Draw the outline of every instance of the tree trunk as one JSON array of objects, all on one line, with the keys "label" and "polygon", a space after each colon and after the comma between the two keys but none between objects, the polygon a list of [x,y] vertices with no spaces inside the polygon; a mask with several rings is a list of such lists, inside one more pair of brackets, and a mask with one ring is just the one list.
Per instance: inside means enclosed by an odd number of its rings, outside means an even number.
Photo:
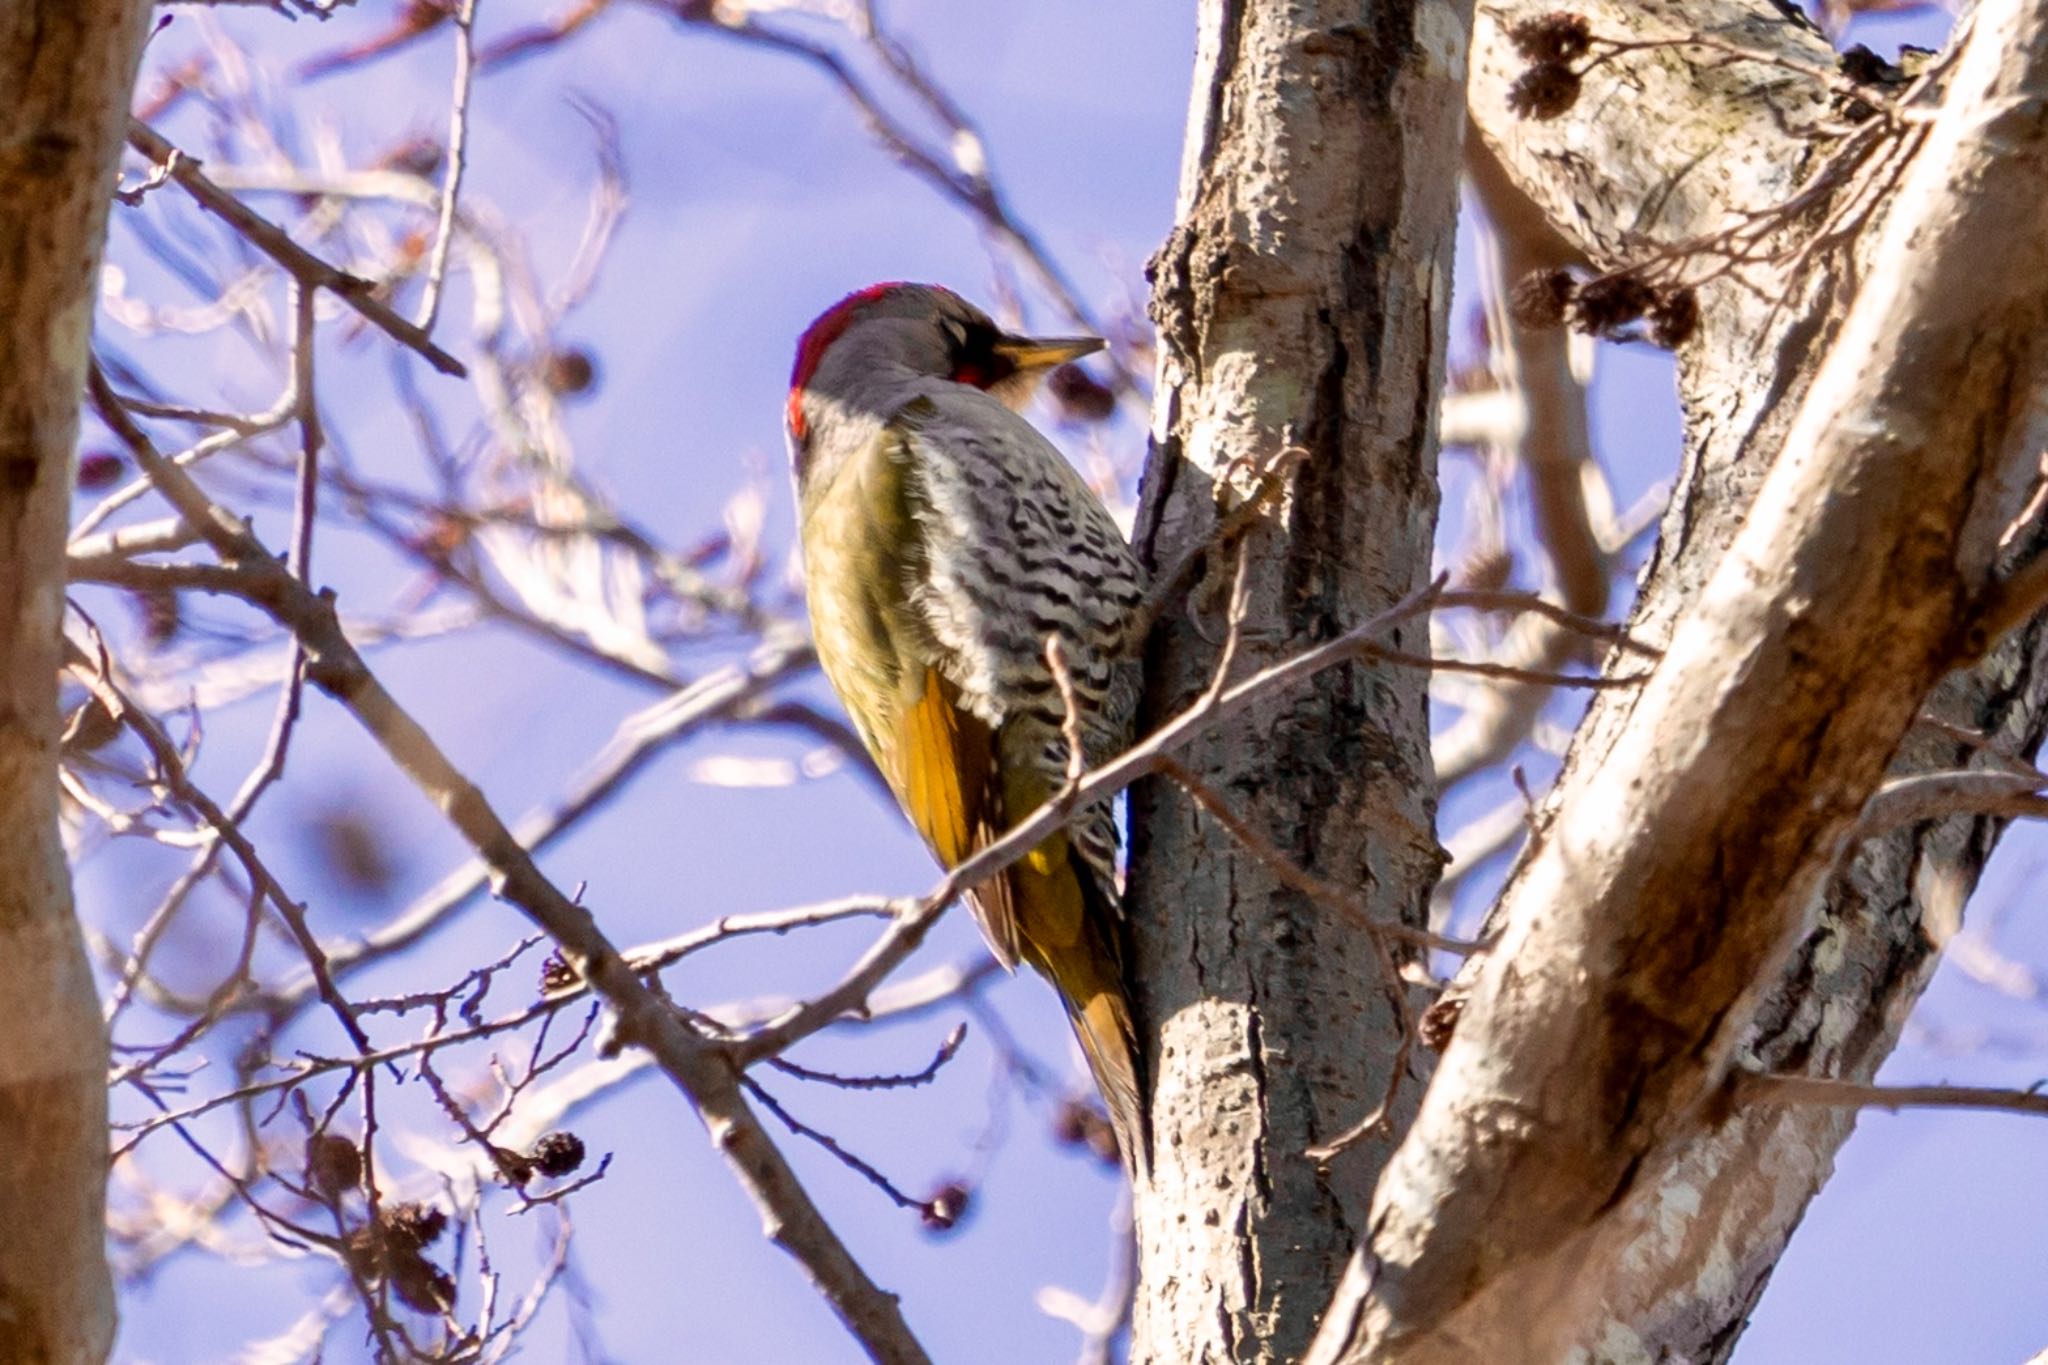
[{"label": "tree trunk", "polygon": [[5,0],[0,3],[0,187],[0,540],[0,1116],[0,1362],[59,1365],[104,1359],[112,1345],[116,1311],[103,1248],[107,1045],[94,985],[76,922],[58,826],[59,671],[66,535],[79,401],[97,291],[97,269],[131,87],[150,10],[147,0]]},{"label": "tree trunk", "polygon": [[[1481,24],[1472,106],[1492,151],[1557,226],[1601,266],[1620,266],[1821,185],[1810,212],[1771,226],[1769,245],[1818,249],[1745,265],[1710,289],[1701,333],[1683,357],[1688,453],[1635,629],[1668,649],[1649,683],[1596,705],[1497,918],[1506,937],[1471,973],[1471,1000],[1423,1111],[1381,1187],[1373,1227],[1328,1318],[1314,1360],[1556,1360],[1723,1359],[1848,1123],[1840,1114],[1754,1108],[1715,1122],[1724,1069],[1739,1056],[1771,1067],[1867,1076],[1884,1054],[1931,961],[1923,935],[1952,927],[1996,831],[1966,820],[1854,850],[1850,831],[1889,758],[1915,768],[1969,766],[1960,747],[1913,723],[1930,686],[1970,648],[1971,612],[2002,567],[1996,545],[2040,442],[2048,240],[2037,215],[2048,176],[2037,90],[2048,67],[2048,14],[2040,3],[1982,4],[1942,116],[1890,199],[1920,133],[1900,133],[1842,176],[1820,83],[1759,64],[1702,62],[1673,47],[1607,64],[1557,125],[1509,122],[1502,90],[1521,67],[1495,27],[1551,7],[1518,6]],[[2038,741],[2042,710],[2030,639],[1938,691],[1935,711],[2021,751]],[[1589,3],[1595,34],[1640,38],[1699,32],[1825,69],[1832,55],[1802,31],[1739,5],[1695,5],[1678,15]]]},{"label": "tree trunk", "polygon": [[[1219,504],[1239,503],[1291,451],[1301,459],[1289,491],[1247,537],[1249,609],[1238,668],[1291,656],[1389,607],[1427,580],[1436,507],[1434,418],[1442,381],[1470,3],[1441,0],[1204,0],[1176,230],[1153,264],[1161,363],[1138,546],[1159,566],[1212,534]],[[1387,1097],[1399,1057],[1394,982],[1358,921],[1291,890],[1167,780],[1133,793],[1131,894],[1141,1012],[1152,1032],[1153,1166],[1135,1201],[1142,1283],[1131,1359],[1156,1362],[1297,1360],[1354,1241],[1388,1143],[1372,1137],[1322,1167],[1305,1154],[1362,1119]],[[1420,926],[1438,867],[1423,673],[1387,666],[1352,666],[1262,702],[1245,721],[1185,754],[1185,763],[1294,863],[1349,891],[1363,913]],[[1205,686],[1216,665],[1233,556],[1216,553],[1188,603],[1159,624],[1148,655],[1149,716],[1175,713]],[[1419,1062],[1393,1105],[1394,1119],[1414,1111]],[[1389,643],[1420,652],[1429,637],[1419,621]]]},{"label": "tree trunk", "polygon": [[[1622,101],[1591,87],[1575,113],[1551,126],[1522,123],[1509,113],[1504,92],[1523,66],[1504,39],[1504,27],[1552,7],[1525,2],[1478,26],[1471,100],[1475,123],[1507,172],[1579,246],[1610,267],[1629,261],[1628,230],[1675,242],[1727,224],[1731,210],[1788,202],[1829,148],[1802,133],[1822,116],[1818,92],[1773,70],[1655,62],[1644,94]],[[1698,1136],[1648,1180],[1616,1231],[1636,1246],[1627,1264],[1608,1264],[1585,1335],[1591,1360],[1684,1359],[1704,1364],[1728,1359],[1779,1257],[1853,1127],[1854,1111],[1816,1106],[1735,1113],[1718,1131]],[[1681,359],[1687,449],[1658,555],[1641,589],[1635,632],[1659,640],[1720,559],[1768,468],[1866,266],[1889,196],[1872,205],[1865,233],[1786,272],[1760,270],[1761,295],[1736,287],[1717,294],[1706,333]],[[1964,816],[1870,840],[1855,851],[1821,903],[1817,923],[1763,999],[1745,1052],[1758,1067],[1868,1081],[1891,1050],[1994,846],[2002,821]],[[1927,708],[1938,719],[1987,736],[2005,753],[2032,754],[2048,720],[2048,678],[2038,626],[2010,639],[1980,666],[1947,679]],[[1816,67],[1832,61],[1824,42],[1754,3],[1693,11],[1696,28],[1732,33],[1741,45]],[[1912,734],[1894,766],[1907,772],[1972,766],[1971,751],[1929,727]],[[1598,765],[1627,706],[1617,697],[1598,702],[1572,757],[1572,769]],[[1579,5],[1600,33],[1643,36],[1669,31],[1634,5]],[[2043,551],[2038,527],[2014,544],[2016,556]],[[1636,204],[1665,206],[1645,224]],[[1564,151],[1597,140],[1580,158]]]}]

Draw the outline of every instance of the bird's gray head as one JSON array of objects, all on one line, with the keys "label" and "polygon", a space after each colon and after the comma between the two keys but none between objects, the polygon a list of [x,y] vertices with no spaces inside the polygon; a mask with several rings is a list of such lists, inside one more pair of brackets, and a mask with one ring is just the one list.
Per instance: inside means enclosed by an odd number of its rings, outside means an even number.
[{"label": "bird's gray head", "polygon": [[942,286],[883,282],[850,294],[820,315],[799,339],[786,410],[786,428],[799,484],[807,480],[815,447],[846,438],[860,441],[933,384],[959,384],[987,391],[1013,407],[1021,406],[1044,375],[1057,365],[1100,349],[1104,343],[1095,337],[1035,339],[1004,332],[983,312]]}]

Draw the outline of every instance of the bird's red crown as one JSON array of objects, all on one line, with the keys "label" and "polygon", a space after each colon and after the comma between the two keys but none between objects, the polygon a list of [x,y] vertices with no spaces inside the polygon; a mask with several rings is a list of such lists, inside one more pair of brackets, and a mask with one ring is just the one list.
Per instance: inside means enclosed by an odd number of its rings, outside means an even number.
[{"label": "bird's red crown", "polygon": [[904,281],[890,281],[873,284],[847,295],[816,318],[800,337],[792,370],[786,413],[788,428],[794,439],[801,441],[807,438],[807,424],[802,408],[802,395],[828,347],[844,333],[860,308],[900,288],[910,287]]}]

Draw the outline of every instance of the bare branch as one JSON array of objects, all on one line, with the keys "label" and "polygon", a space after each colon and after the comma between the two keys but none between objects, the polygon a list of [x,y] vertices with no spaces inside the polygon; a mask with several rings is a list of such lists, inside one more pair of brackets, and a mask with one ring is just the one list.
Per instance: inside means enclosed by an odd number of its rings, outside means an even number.
[{"label": "bare branch", "polygon": [[1992,815],[2015,817],[2048,815],[2048,797],[2040,794],[2048,779],[2039,774],[1961,769],[1889,779],[1869,799],[1851,837],[1856,840],[1873,839],[1905,826],[1961,815]]},{"label": "bare branch", "polygon": [[477,0],[459,0],[452,15],[456,34],[456,52],[445,168],[433,245],[429,254],[422,301],[416,323],[422,335],[431,335],[437,316],[454,234],[458,200],[468,152],[469,111],[475,62],[473,28]]},{"label": "bare branch", "polygon": [[[1739,533],[1631,708],[1594,781],[1566,787],[1556,817],[1503,900],[1504,939],[1486,959],[1423,1109],[1377,1193],[1373,1221],[1311,1360],[1416,1359],[1445,1335],[1509,1333],[1538,1353],[1566,1350],[1584,1321],[1577,1297],[1554,1287],[1600,1285],[1581,1238],[1628,1198],[1638,1172],[1695,1126],[1742,1036],[1758,993],[1799,933],[1862,807],[1931,688],[1960,655],[1955,606],[1987,584],[2010,509],[1999,501],[2026,420],[2010,396],[2034,391],[2048,312],[2048,236],[2036,211],[2048,180],[2043,144],[1997,131],[2048,77],[2048,14],[2037,0],[1981,4],[1949,96],[1883,227],[1866,281]],[[1506,1111],[1538,1120],[1505,1135],[1495,1118]]]},{"label": "bare branch", "polygon": [[942,1068],[954,1058],[966,1037],[966,1025],[962,1022],[949,1033],[926,1066],[915,1072],[866,1076],[852,1076],[805,1067],[781,1058],[769,1058],[772,1068],[795,1078],[848,1090],[888,1090],[920,1087],[934,1080]]},{"label": "bare branch", "polygon": [[88,380],[98,410],[171,503],[204,534],[224,560],[250,577],[243,595],[293,632],[307,651],[307,678],[344,706],[491,866],[499,894],[522,909],[560,944],[578,970],[618,1012],[621,1040],[645,1047],[694,1104],[713,1140],[760,1209],[768,1236],[793,1255],[848,1328],[879,1361],[922,1362],[927,1358],[901,1316],[896,1300],[877,1287],[820,1214],[739,1093],[735,1074],[719,1052],[685,1025],[659,996],[645,987],[585,910],[552,885],[477,789],[461,774],[415,720],[386,692],[340,629],[332,602],[294,581],[240,523],[217,508],[183,471],[162,456],[120,408],[103,377],[94,370]]},{"label": "bare branch", "polygon": [[[1507,452],[1528,485],[1536,543],[1548,559],[1551,581],[1563,605],[1581,616],[1598,617],[1607,609],[1612,565],[1595,532],[1588,502],[1588,482],[1602,478],[1591,448],[1586,389],[1571,363],[1569,338],[1563,328],[1535,329],[1525,324],[1507,304],[1516,284],[1535,272],[1558,269],[1578,257],[1507,177],[1492,153],[1475,138],[1465,148],[1468,173],[1489,221],[1485,277],[1495,383],[1520,414]],[[1553,690],[1538,679],[1503,678],[1504,685],[1476,693],[1453,725],[1433,740],[1440,781],[1446,789],[1506,756],[1529,735]],[[1545,620],[1524,620],[1507,639],[1496,661],[1539,674],[1554,673],[1587,652],[1584,644]]]},{"label": "bare branch", "polygon": [[1974,628],[1977,633],[1973,652],[1983,653],[2003,637],[2035,617],[2048,603],[2048,553],[2035,557],[2010,577],[1995,584],[1985,593]]},{"label": "bare branch", "polygon": [[1820,1105],[1845,1108],[1874,1108],[1896,1113],[1911,1108],[1962,1109],[2048,1117],[2048,1095],[2038,1086],[2024,1090],[2000,1088],[1938,1085],[1871,1085],[1830,1078],[1740,1071],[1731,1080],[1734,1104]]},{"label": "bare branch", "polygon": [[200,164],[140,121],[130,124],[128,143],[157,164],[170,165],[169,175],[204,208],[224,221],[284,269],[304,287],[326,289],[402,345],[420,354],[440,372],[459,377],[468,373],[460,361],[432,341],[420,328],[397,315],[374,296],[372,283],[330,265],[298,246],[284,231],[214,184],[200,169]]},{"label": "bare branch", "polygon": [[1075,809],[1112,795],[1158,768],[1157,759],[1223,724],[1258,698],[1334,666],[1377,651],[1376,637],[1426,612],[1442,592],[1441,579],[1410,595],[1392,608],[1319,647],[1265,669],[1238,684],[1207,695],[1119,757],[1086,774],[951,871],[923,898],[892,902],[893,924],[834,987],[800,1004],[782,1018],[748,1036],[734,1048],[743,1065],[779,1052],[845,1014],[859,1011],[874,989],[920,945],[940,914],[959,895],[1009,866],[1063,825]]}]

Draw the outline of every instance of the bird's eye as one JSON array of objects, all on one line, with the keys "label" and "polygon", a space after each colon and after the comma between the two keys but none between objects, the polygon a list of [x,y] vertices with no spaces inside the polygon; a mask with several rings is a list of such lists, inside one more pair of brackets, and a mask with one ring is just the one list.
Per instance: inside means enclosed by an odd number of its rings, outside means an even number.
[{"label": "bird's eye", "polygon": [[944,318],[941,322],[941,326],[950,346],[957,350],[965,347],[968,334],[966,325],[956,319]]}]

